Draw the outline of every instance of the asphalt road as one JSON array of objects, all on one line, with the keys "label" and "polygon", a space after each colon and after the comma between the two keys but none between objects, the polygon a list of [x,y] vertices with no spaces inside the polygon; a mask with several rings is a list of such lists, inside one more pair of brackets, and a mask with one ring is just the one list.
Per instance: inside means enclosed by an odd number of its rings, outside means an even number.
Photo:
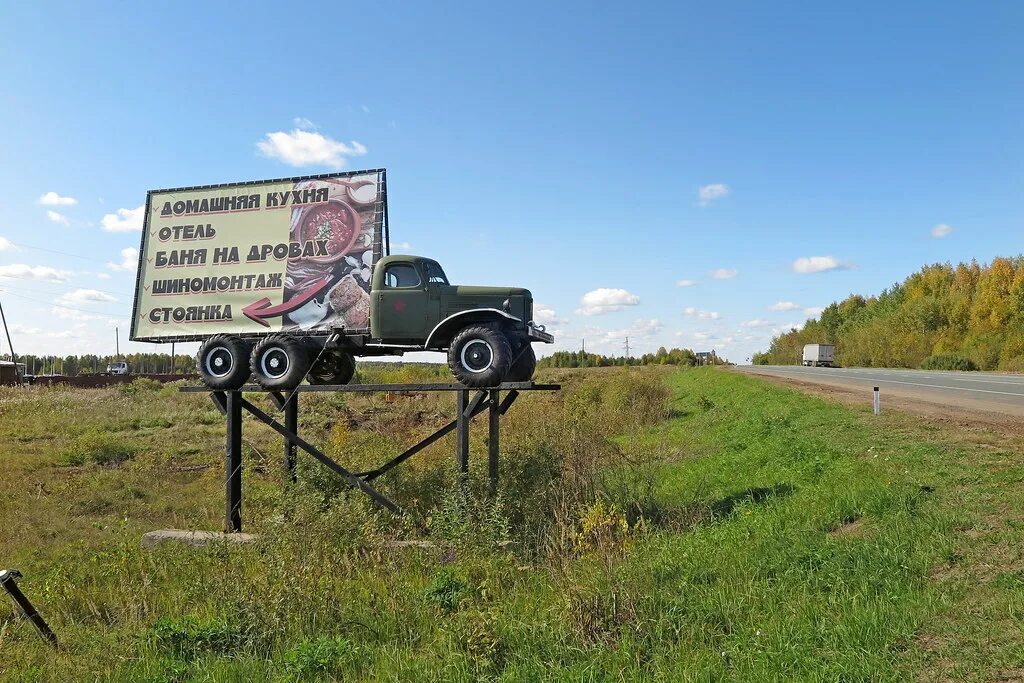
[{"label": "asphalt road", "polygon": [[739,370],[750,373],[767,375],[827,386],[833,386],[856,391],[865,390],[865,400],[869,402],[873,386],[879,386],[884,410],[886,395],[925,401],[953,408],[976,409],[1024,416],[1024,376],[994,373],[864,368],[835,368],[788,366],[738,366]]}]

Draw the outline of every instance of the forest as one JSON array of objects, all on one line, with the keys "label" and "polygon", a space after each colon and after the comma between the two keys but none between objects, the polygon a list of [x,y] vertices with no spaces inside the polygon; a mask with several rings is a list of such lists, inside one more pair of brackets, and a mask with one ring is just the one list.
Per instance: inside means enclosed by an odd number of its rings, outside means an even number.
[{"label": "forest", "polygon": [[940,369],[966,369],[1024,371],[1024,255],[1011,258],[996,257],[990,264],[969,263],[929,265],[874,297],[854,294],[825,308],[818,318],[808,320],[804,326],[773,338],[768,351],[754,355],[754,364],[800,364],[803,345],[809,343],[835,343],[837,361],[840,365]]},{"label": "forest", "polygon": [[625,366],[658,365],[693,366],[700,364],[722,364],[721,360],[714,355],[700,363],[697,356],[692,350],[673,348],[669,350],[661,346],[655,353],[646,353],[639,357],[609,356],[582,351],[559,351],[538,360],[537,367],[556,368],[575,368]]}]

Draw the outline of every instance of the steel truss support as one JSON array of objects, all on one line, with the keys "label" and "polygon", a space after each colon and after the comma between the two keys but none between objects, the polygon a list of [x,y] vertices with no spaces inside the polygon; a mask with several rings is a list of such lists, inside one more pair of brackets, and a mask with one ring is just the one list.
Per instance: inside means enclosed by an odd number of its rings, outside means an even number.
[{"label": "steel truss support", "polygon": [[[456,462],[459,478],[468,483],[470,459],[470,424],[473,418],[486,411],[488,415],[488,493],[493,496],[497,494],[499,477],[500,419],[509,409],[522,391],[557,391],[560,385],[536,385],[528,382],[504,383],[497,388],[475,390],[459,385],[385,385],[303,386],[287,395],[247,386],[235,391],[217,391],[209,392],[212,401],[226,419],[225,464],[225,532],[238,532],[242,531],[242,441],[243,411],[280,434],[283,439],[283,464],[290,481],[296,481],[297,451],[302,450],[382,507],[396,514],[405,515],[406,511],[370,483],[452,432],[456,431]],[[326,390],[345,392],[393,392],[453,391],[456,395],[456,418],[433,432],[376,469],[353,473],[298,435],[299,409],[299,393]],[[283,424],[243,396],[244,391],[267,393],[276,409],[283,413]],[[184,387],[183,392],[209,391],[202,387]]]}]

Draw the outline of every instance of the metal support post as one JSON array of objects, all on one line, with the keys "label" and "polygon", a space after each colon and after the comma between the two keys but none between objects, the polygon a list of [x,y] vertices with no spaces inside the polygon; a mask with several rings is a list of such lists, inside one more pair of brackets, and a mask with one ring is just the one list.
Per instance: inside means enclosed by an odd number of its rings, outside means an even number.
[{"label": "metal support post", "polygon": [[242,394],[237,391],[228,391],[226,395],[226,404],[227,422],[225,451],[226,483],[226,505],[225,532],[241,532],[242,479]]},{"label": "metal support post", "polygon": [[499,449],[500,427],[500,391],[491,389],[488,404],[489,428],[488,451],[488,463],[489,493],[493,498],[497,493],[499,474]]},{"label": "metal support post", "polygon": [[[298,405],[299,397],[297,393],[293,393],[286,401],[284,407],[284,425],[285,429],[296,435],[298,434]],[[293,483],[297,481],[296,471],[297,457],[297,445],[285,436],[284,441],[284,462],[287,473]]]},{"label": "metal support post", "polygon": [[55,647],[58,643],[55,635],[33,605],[23,593],[17,585],[16,580],[22,576],[18,570],[0,570],[0,584],[19,607],[27,618],[32,622],[41,636]]},{"label": "metal support post", "polygon": [[464,479],[468,477],[469,469],[469,424],[470,418],[468,414],[468,390],[462,389],[457,391],[457,419],[456,456],[458,475]]}]

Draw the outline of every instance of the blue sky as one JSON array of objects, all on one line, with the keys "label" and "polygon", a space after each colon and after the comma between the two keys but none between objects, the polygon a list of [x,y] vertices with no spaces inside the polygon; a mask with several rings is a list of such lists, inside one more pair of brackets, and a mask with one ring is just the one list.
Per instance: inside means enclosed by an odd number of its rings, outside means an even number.
[{"label": "blue sky", "polygon": [[[111,352],[115,323],[126,339],[134,270],[121,268],[124,250],[138,246],[135,215],[148,189],[386,166],[393,239],[404,249],[439,259],[454,282],[530,286],[563,347],[619,352],[626,334],[638,353],[661,345],[713,349],[738,362],[766,346],[772,332],[851,292],[875,293],[927,263],[1019,254],[1024,214],[1024,6],[1017,3],[921,3],[859,3],[842,7],[808,3],[526,3],[508,4],[314,3],[290,7],[275,3],[8,4],[0,13],[0,188],[0,291],[18,352]],[[300,141],[299,129],[313,136],[302,150],[268,141]]]}]

